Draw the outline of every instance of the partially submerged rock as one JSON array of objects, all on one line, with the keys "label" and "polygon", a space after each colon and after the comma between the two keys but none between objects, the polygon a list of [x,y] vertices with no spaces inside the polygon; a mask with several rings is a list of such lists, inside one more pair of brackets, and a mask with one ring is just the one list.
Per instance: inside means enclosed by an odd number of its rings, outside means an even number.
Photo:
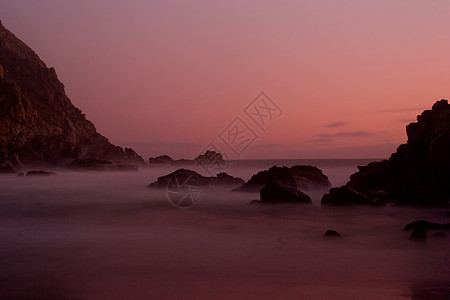
[{"label": "partially submerged rock", "polygon": [[163,188],[167,187],[172,180],[176,180],[181,183],[188,181],[194,182],[202,187],[220,187],[233,188],[240,185],[244,182],[242,179],[231,176],[225,173],[221,173],[216,176],[206,177],[201,175],[194,171],[187,169],[177,169],[176,171],[164,176],[158,177],[157,181],[154,182],[149,185],[149,188]]},{"label": "partially submerged rock", "polygon": [[343,186],[339,187],[330,189],[328,194],[325,194],[322,198],[321,203],[324,204],[337,206],[340,205],[351,205],[366,204],[368,200],[366,196],[359,193],[351,188],[347,186]]},{"label": "partially submerged rock", "polygon": [[325,238],[342,238],[341,233],[340,235],[337,231],[333,230],[327,230],[323,236]]},{"label": "partially submerged rock", "polygon": [[251,177],[251,179],[240,187],[234,190],[240,192],[258,192],[269,182],[275,180],[290,188],[305,192],[313,190],[327,190],[332,186],[327,177],[327,176],[323,174],[321,170],[316,167],[300,165],[289,167],[280,167],[274,166],[267,170],[261,171]]},{"label": "partially submerged rock", "polygon": [[[445,230],[449,230],[450,228],[450,223],[446,224],[435,223],[424,220],[419,220],[410,223],[406,225],[405,226],[403,230],[406,231],[412,231],[412,232],[409,238],[411,239],[420,240],[425,240],[427,236],[427,231]],[[437,237],[435,238],[442,237],[447,237],[445,233],[443,232],[440,232],[432,234],[432,237]]]},{"label": "partially submerged rock", "polygon": [[306,194],[300,191],[285,185],[281,182],[276,180],[272,180],[267,182],[264,187],[260,191],[260,203],[298,203],[311,204],[311,198]]},{"label": "partially submerged rock", "polygon": [[42,170],[31,170],[33,171],[28,171],[26,174],[26,176],[46,176],[57,175],[56,173]]}]

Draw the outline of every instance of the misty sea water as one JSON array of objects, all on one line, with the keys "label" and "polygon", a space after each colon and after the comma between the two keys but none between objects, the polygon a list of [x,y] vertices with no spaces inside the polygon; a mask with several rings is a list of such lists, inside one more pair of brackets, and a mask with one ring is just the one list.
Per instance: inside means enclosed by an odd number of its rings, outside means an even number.
[{"label": "misty sea water", "polygon": [[[151,167],[135,172],[78,172],[56,171],[59,176],[31,177],[0,176],[0,299],[450,299],[450,241],[446,239],[428,239],[422,243],[409,240],[409,232],[402,231],[405,224],[421,219],[442,223],[450,223],[444,208],[380,207],[336,207],[320,206],[320,196],[313,197],[313,205],[248,205],[251,201],[259,198],[258,193],[232,193],[224,189],[204,189],[196,206],[188,209],[178,209],[170,204],[164,189],[147,189],[148,184],[178,168],[174,166]],[[374,159],[337,160],[257,160],[231,161],[226,172],[247,180],[255,173],[273,166],[312,165],[319,167],[329,178],[333,186],[343,185],[356,168]],[[323,234],[330,229],[338,231],[343,239],[324,239]]]}]

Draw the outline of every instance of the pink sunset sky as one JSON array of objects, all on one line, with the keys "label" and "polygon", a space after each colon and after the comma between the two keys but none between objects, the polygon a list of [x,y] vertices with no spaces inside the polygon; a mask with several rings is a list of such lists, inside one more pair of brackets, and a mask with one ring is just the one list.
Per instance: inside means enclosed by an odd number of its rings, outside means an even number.
[{"label": "pink sunset sky", "polygon": [[[5,26],[31,47],[48,65],[54,67],[70,98],[111,142],[123,146],[131,146],[144,157],[168,154],[176,158],[193,158],[212,141],[232,158],[384,158],[406,141],[405,125],[425,109],[429,109],[436,100],[450,98],[450,1],[379,0],[375,1],[170,1],[48,1],[1,0],[0,5],[0,18]],[[259,137],[238,157],[232,153],[218,136],[237,116]],[[284,112],[267,121],[263,131],[245,114],[244,109],[263,90]]]}]

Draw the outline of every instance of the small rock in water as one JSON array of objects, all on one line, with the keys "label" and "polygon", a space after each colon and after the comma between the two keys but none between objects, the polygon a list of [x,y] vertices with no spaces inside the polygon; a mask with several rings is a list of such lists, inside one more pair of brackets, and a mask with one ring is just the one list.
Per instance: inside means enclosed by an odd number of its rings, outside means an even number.
[{"label": "small rock in water", "polygon": [[333,230],[327,230],[324,235],[324,237],[328,238],[329,237],[338,238],[342,238],[342,237],[337,231]]},{"label": "small rock in water", "polygon": [[57,175],[56,173],[52,172],[45,171],[41,170],[33,170],[28,172],[27,172],[26,176],[44,176]]}]

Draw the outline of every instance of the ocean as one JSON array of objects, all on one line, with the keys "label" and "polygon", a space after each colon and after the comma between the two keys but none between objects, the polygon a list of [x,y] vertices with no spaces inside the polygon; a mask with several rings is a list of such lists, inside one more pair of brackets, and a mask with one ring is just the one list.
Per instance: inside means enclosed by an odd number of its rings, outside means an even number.
[{"label": "ocean", "polygon": [[[320,205],[320,195],[314,194],[312,205],[250,205],[251,201],[259,198],[258,193],[234,193],[218,188],[201,190],[194,207],[177,209],[168,199],[168,190],[147,189],[148,184],[178,168],[174,166],[153,167],[134,172],[78,172],[56,171],[59,176],[39,177],[17,177],[4,175],[0,177],[0,299],[273,299],[450,299],[450,239],[430,239],[423,242],[411,241],[403,228],[408,223],[421,219],[447,224],[449,220],[444,208],[380,207],[329,207]],[[304,164],[317,166],[328,176],[333,186],[345,184],[358,165],[366,164],[373,159],[323,160],[257,160],[231,161],[226,172],[247,180],[256,172],[274,166]],[[329,228],[342,234],[341,239],[326,239],[322,236]]]}]

